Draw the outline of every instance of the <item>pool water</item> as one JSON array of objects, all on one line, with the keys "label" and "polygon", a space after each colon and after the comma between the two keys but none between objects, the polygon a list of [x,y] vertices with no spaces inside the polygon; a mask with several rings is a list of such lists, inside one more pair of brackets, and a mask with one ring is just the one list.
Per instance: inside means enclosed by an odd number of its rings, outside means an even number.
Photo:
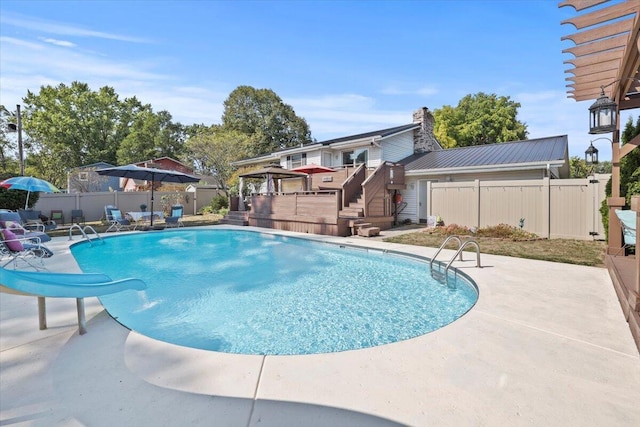
[{"label": "pool water", "polygon": [[110,315],[129,328],[152,338],[188,347],[231,353],[281,355],[326,353],[366,348],[412,338],[440,328],[456,320],[474,305],[478,297],[477,287],[460,273],[445,286],[430,277],[428,262],[377,251],[356,249],[302,239],[248,231],[200,229],[130,234],[104,239],[104,245],[75,244],[71,252],[84,272],[103,272],[114,278],[136,277],[144,280],[149,287],[143,291],[126,291],[99,298]]}]

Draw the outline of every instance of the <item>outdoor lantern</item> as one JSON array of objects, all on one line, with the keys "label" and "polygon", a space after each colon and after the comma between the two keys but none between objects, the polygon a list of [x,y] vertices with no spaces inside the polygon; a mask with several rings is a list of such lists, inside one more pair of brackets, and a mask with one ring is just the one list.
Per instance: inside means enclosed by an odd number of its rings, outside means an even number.
[{"label": "outdoor lantern", "polygon": [[598,164],[598,150],[593,145],[591,141],[589,148],[585,151],[585,161],[587,165],[593,165]]},{"label": "outdoor lantern", "polygon": [[614,132],[616,129],[616,124],[617,104],[604,94],[604,88],[602,88],[600,97],[589,107],[590,115],[590,127],[589,134],[597,134]]}]

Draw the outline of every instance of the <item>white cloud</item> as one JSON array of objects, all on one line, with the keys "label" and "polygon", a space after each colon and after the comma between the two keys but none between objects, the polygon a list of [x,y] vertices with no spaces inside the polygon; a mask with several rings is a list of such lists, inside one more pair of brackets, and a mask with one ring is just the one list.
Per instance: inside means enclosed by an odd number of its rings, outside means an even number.
[{"label": "white cloud", "polygon": [[435,95],[439,93],[438,89],[433,86],[425,86],[414,88],[408,87],[409,85],[391,85],[381,90],[381,93],[385,95],[400,96],[410,95],[414,96],[417,95],[427,97]]},{"label": "white cloud", "polygon": [[62,47],[76,47],[76,44],[73,43],[68,41],[59,40],[51,38],[40,38],[41,41],[51,44]]},{"label": "white cloud", "polygon": [[151,41],[141,38],[124,35],[102,32],[78,27],[70,24],[53,22],[18,14],[4,12],[0,17],[0,23],[3,25],[12,26],[40,33],[80,37],[86,37],[113,40],[136,43],[148,43]]}]

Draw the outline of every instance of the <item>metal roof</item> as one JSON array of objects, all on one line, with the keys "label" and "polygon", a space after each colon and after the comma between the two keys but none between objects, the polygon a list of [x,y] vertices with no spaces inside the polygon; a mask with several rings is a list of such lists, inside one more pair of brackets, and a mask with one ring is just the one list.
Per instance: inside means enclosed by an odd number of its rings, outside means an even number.
[{"label": "metal roof", "polygon": [[407,172],[411,171],[485,166],[551,162],[565,160],[568,155],[568,139],[566,135],[551,137],[493,144],[454,148],[414,154],[398,162],[404,165]]}]

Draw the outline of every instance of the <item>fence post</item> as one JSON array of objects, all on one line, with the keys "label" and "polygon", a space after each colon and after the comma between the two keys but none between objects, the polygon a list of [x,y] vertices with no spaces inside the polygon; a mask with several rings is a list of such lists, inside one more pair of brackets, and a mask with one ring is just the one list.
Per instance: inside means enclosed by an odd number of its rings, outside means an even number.
[{"label": "fence post", "polygon": [[551,220],[550,216],[551,208],[550,177],[545,177],[542,181],[543,188],[542,195],[543,200],[541,204],[543,221],[543,232],[544,236],[548,239],[550,238]]},{"label": "fence post", "polygon": [[475,205],[476,213],[475,215],[476,219],[476,227],[480,229],[481,223],[481,204],[480,185],[480,181],[481,180],[478,179],[474,180],[474,185],[476,193],[476,201]]}]

